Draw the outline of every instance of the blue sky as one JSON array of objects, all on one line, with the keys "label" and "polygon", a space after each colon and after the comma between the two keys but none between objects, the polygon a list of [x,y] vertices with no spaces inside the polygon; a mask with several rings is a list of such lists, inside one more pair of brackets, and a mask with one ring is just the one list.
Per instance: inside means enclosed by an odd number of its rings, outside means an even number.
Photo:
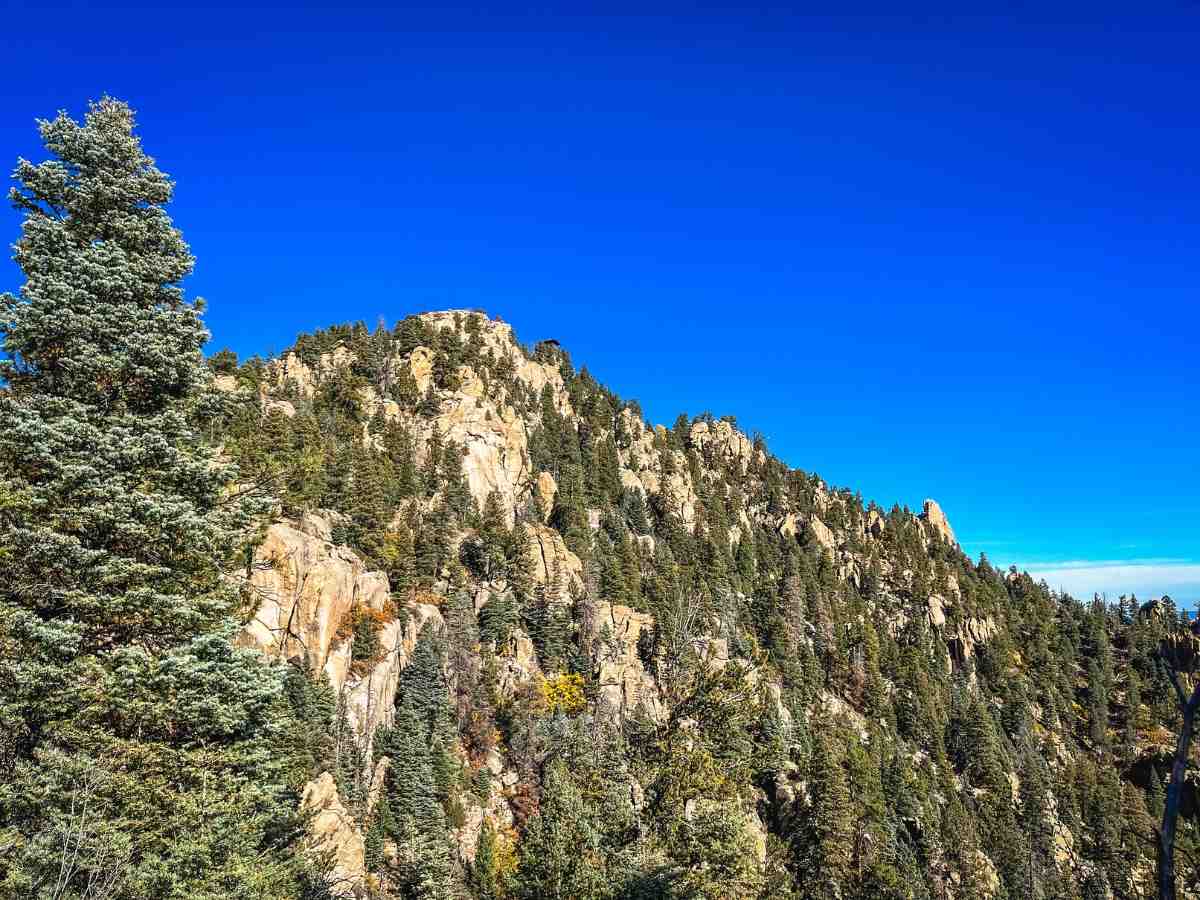
[{"label": "blue sky", "polygon": [[[652,420],[670,422],[680,411],[734,414],[787,461],[888,505],[938,498],[969,553],[1025,565],[1079,594],[1132,591],[1200,600],[1198,345],[1200,274],[1200,3],[1129,4],[956,6],[859,7],[835,17],[804,14],[799,3],[752,9],[691,4],[379,7],[4,4],[7,77],[0,112],[0,149],[40,159],[32,120],[110,92],[137,107],[146,147],[179,182],[173,213],[199,260],[189,288],[209,300],[214,344],[247,353],[285,348],[299,330],[440,308],[481,307],[512,322],[525,341],[554,337],[622,396],[637,397]],[[10,263],[0,286],[20,283]],[[15,238],[17,217],[0,220]]]}]

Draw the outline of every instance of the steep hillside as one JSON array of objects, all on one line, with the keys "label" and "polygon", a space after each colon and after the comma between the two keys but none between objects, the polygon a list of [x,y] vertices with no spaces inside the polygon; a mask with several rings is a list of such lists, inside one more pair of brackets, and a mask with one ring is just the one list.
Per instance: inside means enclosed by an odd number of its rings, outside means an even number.
[{"label": "steep hillside", "polygon": [[475,311],[412,316],[391,329],[344,325],[303,337],[279,358],[241,363],[225,352],[210,359],[219,387],[238,401],[213,432],[247,483],[267,485],[279,503],[249,566],[248,622],[240,639],[302,672],[311,682],[310,849],[326,852],[336,897],[815,897],[848,898],[1150,897],[1154,818],[1160,813],[1175,711],[1170,687],[1152,651],[1177,618],[1169,601],[1081,604],[1029,579],[965,557],[939,504],[886,510],[782,463],[728,419],[680,417],[671,428],[647,424],[636,403],[614,396],[551,341],[526,350],[506,324]]}]

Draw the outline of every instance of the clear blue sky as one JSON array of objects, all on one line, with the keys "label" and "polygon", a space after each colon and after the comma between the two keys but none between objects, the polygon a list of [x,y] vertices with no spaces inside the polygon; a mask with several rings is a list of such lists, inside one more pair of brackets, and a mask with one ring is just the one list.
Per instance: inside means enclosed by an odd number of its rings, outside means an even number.
[{"label": "clear blue sky", "polygon": [[[137,107],[146,146],[179,182],[173,213],[199,260],[190,288],[209,299],[214,344],[247,353],[287,347],[300,329],[450,307],[482,307],[512,322],[526,342],[553,336],[621,395],[639,398],[652,420],[670,422],[679,411],[733,413],[748,430],[761,430],[783,459],[887,504],[940,500],[968,552],[1031,565],[1078,592],[1169,589],[1180,600],[1200,599],[1200,359],[1200,51],[1200,2],[1000,5],[995,14],[962,13],[976,4],[868,8],[835,18],[802,14],[795,3],[755,10],[663,4],[401,8],[291,5],[268,8],[6,3],[0,151],[40,158],[32,120],[110,92]],[[12,264],[1,272],[4,288],[19,283]],[[0,220],[15,238],[17,217]]]}]

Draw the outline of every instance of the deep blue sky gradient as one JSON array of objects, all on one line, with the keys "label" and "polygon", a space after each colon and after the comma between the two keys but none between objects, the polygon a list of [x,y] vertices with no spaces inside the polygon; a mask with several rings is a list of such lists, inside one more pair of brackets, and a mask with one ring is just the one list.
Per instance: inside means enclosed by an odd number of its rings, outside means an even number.
[{"label": "deep blue sky gradient", "polygon": [[[1111,561],[1133,561],[1132,585],[1142,594],[1168,586],[1181,599],[1200,599],[1200,403],[1200,167],[1200,2],[997,6],[995,14],[963,13],[961,4],[814,16],[791,4],[753,9],[683,4],[391,8],[379,7],[4,4],[6,70],[0,116],[0,155],[42,158],[32,120],[111,92],[136,106],[146,147],[179,182],[172,212],[199,260],[189,287],[209,300],[214,343],[246,354],[286,348],[299,330],[440,308],[481,307],[512,322],[525,342],[554,336],[602,380],[668,424],[679,411],[733,413],[787,461],[888,505],[938,497],[968,552],[1055,571],[1076,560],[1096,590],[1126,589]],[[20,283],[12,264],[0,271],[0,289]],[[0,219],[15,239],[17,216]]]}]

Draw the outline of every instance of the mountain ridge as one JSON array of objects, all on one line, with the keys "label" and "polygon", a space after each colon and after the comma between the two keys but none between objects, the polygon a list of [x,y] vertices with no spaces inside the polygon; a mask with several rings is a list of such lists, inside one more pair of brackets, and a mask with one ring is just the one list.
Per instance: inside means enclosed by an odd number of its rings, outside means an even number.
[{"label": "mountain ridge", "polygon": [[[834,751],[851,786],[855,754],[911,752],[916,781],[943,785],[919,799],[918,830],[947,836],[945,816],[989,807],[963,848],[917,840],[900,861],[868,853],[881,878],[905,877],[945,896],[1002,896],[1017,876],[1057,886],[1108,881],[1107,869],[1079,854],[1090,838],[1083,812],[1052,813],[1053,795],[1043,794],[1042,870],[1032,874],[1007,843],[1027,840],[1020,783],[1026,754],[1078,761],[1078,728],[1109,734],[1107,699],[1103,726],[1062,706],[1096,694],[1074,672],[1034,671],[1036,653],[1050,663],[1054,649],[1023,632],[1058,621],[1110,615],[1056,596],[1015,570],[1004,574],[966,557],[937,501],[927,500],[918,515],[896,506],[890,512],[780,462],[727,418],[682,418],[671,428],[646,424],[637,406],[602,387],[553,340],[525,349],[507,325],[474,310],[410,316],[391,329],[339,326],[302,337],[276,359],[241,365],[214,357],[218,386],[243,399],[251,425],[230,423],[232,457],[249,471],[264,461],[243,449],[247,438],[288,431],[278,464],[321,444],[327,461],[319,508],[301,485],[285,494],[257,558],[267,595],[245,637],[269,653],[287,656],[288,638],[275,640],[278,623],[291,617],[321,652],[297,663],[328,678],[361,759],[356,769],[323,773],[305,796],[319,816],[313,846],[341,853],[337,877],[359,891],[386,890],[405,866],[395,836],[375,840],[387,849],[373,869],[368,850],[397,760],[389,752],[410,656],[427,638],[443,647],[442,678],[458,728],[446,741],[462,784],[442,795],[453,871],[476,872],[480,842],[521,859],[541,822],[551,754],[511,748],[522,727],[538,730],[555,721],[588,721],[619,742],[655,733],[666,757],[698,751],[697,730],[712,724],[678,714],[713,677],[738,682],[752,744],[775,747],[776,764],[734,786],[672,794],[664,761],[627,748],[620,790],[642,798],[622,814],[640,822],[659,803],[657,813],[687,824],[701,803],[745,858],[717,882],[706,865],[677,874],[706,896],[753,896],[766,879],[784,878],[798,890],[826,863],[803,855],[821,799],[809,783],[826,726],[848,743]],[[388,590],[330,589],[281,603],[280,569],[288,584],[328,580],[320,548],[345,546],[360,567],[382,567]],[[825,814],[846,818],[844,840],[902,827],[894,812],[859,820],[835,796]],[[1129,751],[1162,764],[1169,742],[1138,732]],[[355,641],[384,646],[355,672]],[[1137,850],[1126,880],[1147,878],[1149,861]],[[346,622],[362,606],[372,611],[378,630]],[[489,788],[462,786],[486,769]],[[847,870],[829,873],[848,884],[866,884]],[[665,863],[677,837],[658,836]],[[477,707],[495,734],[478,734]]]}]

